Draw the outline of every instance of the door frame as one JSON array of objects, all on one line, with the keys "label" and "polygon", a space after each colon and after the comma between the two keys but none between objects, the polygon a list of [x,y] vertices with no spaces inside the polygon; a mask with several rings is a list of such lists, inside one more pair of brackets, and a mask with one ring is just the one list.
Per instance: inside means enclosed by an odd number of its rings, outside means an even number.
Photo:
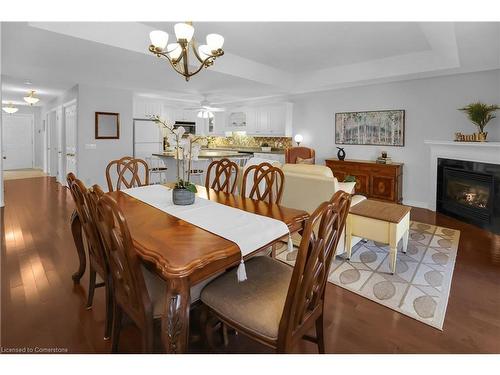
[{"label": "door frame", "polygon": [[[6,116],[30,118],[31,120],[31,125],[32,145],[32,149],[31,168],[33,169],[35,165],[35,128],[34,124],[35,118],[34,114],[17,113],[11,114],[5,114],[5,116],[2,112],[3,119],[2,123],[7,118],[9,118]],[[5,124],[2,124],[3,128],[2,141],[2,151],[5,152],[5,148],[3,142],[4,142],[5,134]],[[2,169],[5,170],[5,162]]]},{"label": "door frame", "polygon": [[64,129],[64,165],[67,166],[66,149],[66,110],[67,108],[75,105],[75,112],[76,110],[75,117],[75,145],[75,171],[78,172],[78,155],[79,151],[78,144],[78,102],[76,98],[62,104],[62,126]]}]

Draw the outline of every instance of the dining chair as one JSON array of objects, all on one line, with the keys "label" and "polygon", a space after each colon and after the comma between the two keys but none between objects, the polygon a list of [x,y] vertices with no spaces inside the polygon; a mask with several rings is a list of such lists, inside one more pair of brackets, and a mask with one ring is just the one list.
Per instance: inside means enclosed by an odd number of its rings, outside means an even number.
[{"label": "dining chair", "polygon": [[[149,185],[149,168],[147,164],[144,160],[127,156],[120,159],[114,160],[109,163],[106,168],[106,178],[109,192],[122,189],[122,185],[126,188],[128,188]],[[112,168],[116,168],[116,181],[114,185],[113,183]]]},{"label": "dining chair", "polygon": [[[233,194],[236,188],[237,180],[239,172],[239,167],[234,161],[224,158],[225,159],[215,160],[209,164],[206,175],[205,187],[208,189],[213,189],[217,191],[221,191]],[[212,169],[214,173],[214,176],[212,176]]]},{"label": "dining chair", "polygon": [[[325,289],[331,263],[349,208],[351,198],[349,194],[339,190],[329,202],[323,202],[311,215],[306,223],[294,268],[286,264],[268,257],[253,257],[245,262],[247,277],[246,282],[238,282],[235,270],[226,273],[212,281],[202,290],[201,297],[205,310],[202,316],[202,332],[211,335],[208,316],[213,314],[225,324],[263,344],[273,348],[279,353],[290,353],[297,342],[303,338],[316,343],[320,353],[325,353],[324,328],[323,322]],[[316,332],[316,337],[307,335],[314,325]]]},{"label": "dining chair", "polygon": [[[95,289],[99,287],[105,287],[106,312],[104,340],[110,339],[111,330],[112,314],[111,304],[112,298],[108,263],[92,212],[95,210],[95,202],[98,197],[104,194],[101,189],[89,191],[83,183],[83,182],[73,176],[68,176],[69,187],[76,206],[76,210],[81,222],[86,247],[89,259],[89,284],[86,308],[91,309],[93,304],[93,300]],[[103,281],[96,284],[97,274]]]},{"label": "dining chair", "polygon": [[272,203],[279,204],[282,197],[284,185],[284,175],[282,170],[278,167],[274,166],[267,162],[256,165],[252,165],[246,168],[243,175],[241,196]]},{"label": "dining chair", "polygon": [[99,230],[108,257],[113,289],[113,321],[111,338],[112,344],[112,352],[117,352],[122,322],[123,312],[141,329],[143,352],[152,354],[154,347],[154,319],[160,318],[163,312],[165,283],[160,278],[143,267],[135,251],[127,222],[116,202],[112,197],[105,195],[97,201],[96,217]]}]

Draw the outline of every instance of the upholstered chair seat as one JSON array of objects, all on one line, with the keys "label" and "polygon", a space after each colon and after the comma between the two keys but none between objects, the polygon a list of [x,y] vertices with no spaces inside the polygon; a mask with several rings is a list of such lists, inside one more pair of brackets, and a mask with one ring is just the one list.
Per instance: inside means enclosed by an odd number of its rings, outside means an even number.
[{"label": "upholstered chair seat", "polygon": [[255,257],[245,262],[247,277],[245,282],[238,282],[236,270],[228,272],[208,284],[201,293],[201,301],[219,315],[239,325],[242,330],[264,337],[269,340],[277,340],[279,325],[283,311],[293,269],[287,265],[267,257]]}]

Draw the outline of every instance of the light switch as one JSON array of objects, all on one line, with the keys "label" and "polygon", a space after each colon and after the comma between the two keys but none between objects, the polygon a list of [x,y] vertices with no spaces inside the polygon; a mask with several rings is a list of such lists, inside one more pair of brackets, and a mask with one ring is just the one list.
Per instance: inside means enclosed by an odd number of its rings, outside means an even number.
[{"label": "light switch", "polygon": [[96,144],[85,144],[85,149],[87,150],[96,149]]}]

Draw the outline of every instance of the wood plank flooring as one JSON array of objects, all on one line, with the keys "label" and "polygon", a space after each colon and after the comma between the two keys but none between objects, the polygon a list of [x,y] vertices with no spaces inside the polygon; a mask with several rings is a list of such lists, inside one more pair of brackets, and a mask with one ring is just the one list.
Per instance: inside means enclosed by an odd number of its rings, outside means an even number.
[{"label": "wood plank flooring", "polygon": [[[104,294],[102,288],[96,291],[93,310],[86,310],[85,305],[88,276],[86,272],[81,285],[73,286],[71,275],[77,269],[78,261],[69,226],[69,221],[73,206],[69,192],[49,177],[5,181],[5,207],[0,210],[1,248],[1,348],[30,348],[34,351],[57,347],[59,351],[73,353],[109,353],[111,343],[103,340],[104,320]],[[427,210],[412,209],[412,219],[423,222],[461,230],[460,242],[443,332],[435,329],[339,287],[328,283],[326,291],[326,347],[328,353],[500,353],[500,237],[478,228]],[[232,334],[228,347],[219,346],[220,352],[241,353],[270,353],[268,349],[241,336]],[[126,353],[141,352],[139,331],[130,324],[124,328],[119,351]],[[192,315],[192,352],[207,352],[205,346],[197,340],[197,315],[195,310]],[[297,353],[316,353],[315,345],[303,341],[296,348]]]}]

